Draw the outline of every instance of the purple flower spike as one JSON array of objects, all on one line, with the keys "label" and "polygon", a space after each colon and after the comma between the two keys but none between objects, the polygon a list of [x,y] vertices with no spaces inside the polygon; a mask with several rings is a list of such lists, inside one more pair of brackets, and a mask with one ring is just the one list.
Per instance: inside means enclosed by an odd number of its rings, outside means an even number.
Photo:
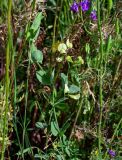
[{"label": "purple flower spike", "polygon": [[78,4],[80,5],[78,6],[81,6],[83,12],[86,11],[88,11],[90,7],[90,1],[88,0],[84,0]]},{"label": "purple flower spike", "polygon": [[115,151],[111,150],[108,151],[108,152],[111,157],[115,157],[116,155]]},{"label": "purple flower spike", "polygon": [[72,11],[77,13],[79,11],[79,7],[77,3],[74,1],[74,2],[71,6],[70,8]]},{"label": "purple flower spike", "polygon": [[90,15],[91,19],[94,21],[98,20],[97,19],[97,15],[95,10],[93,10]]}]

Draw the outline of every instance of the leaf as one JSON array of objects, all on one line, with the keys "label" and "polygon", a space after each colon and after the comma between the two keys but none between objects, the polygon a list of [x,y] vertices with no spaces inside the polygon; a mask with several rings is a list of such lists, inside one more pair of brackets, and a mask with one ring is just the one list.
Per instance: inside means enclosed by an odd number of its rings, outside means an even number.
[{"label": "leaf", "polygon": [[62,155],[57,155],[57,160],[63,160],[62,157],[63,159]]},{"label": "leaf", "polygon": [[45,76],[46,72],[42,70],[40,70],[36,72],[36,76],[38,80],[42,83],[43,82],[42,78],[44,74]]},{"label": "leaf", "polygon": [[72,48],[73,46],[71,42],[69,42],[69,39],[67,39],[66,44],[68,48]]},{"label": "leaf", "polygon": [[18,156],[22,154],[22,153],[23,152],[23,154],[27,153],[30,154],[32,150],[32,148],[30,147],[23,150],[22,152],[20,150],[17,154]]},{"label": "leaf", "polygon": [[44,16],[43,17],[42,12],[39,12],[36,16],[33,22],[33,24],[32,24],[30,29],[34,31],[32,32],[36,32],[40,26],[41,22],[41,20],[42,20]]},{"label": "leaf", "polygon": [[72,84],[69,88],[69,92],[67,92],[72,94],[80,92],[80,88],[77,86],[73,84],[73,86]]},{"label": "leaf", "polygon": [[69,95],[69,97],[75,100],[78,100],[80,98],[80,94],[76,94],[74,95]]},{"label": "leaf", "polygon": [[31,57],[33,62],[42,63],[43,59],[43,53],[41,51],[36,48],[36,46],[32,43],[30,50],[31,52]]},{"label": "leaf", "polygon": [[113,5],[113,0],[108,0],[108,11],[110,11],[112,9]]},{"label": "leaf", "polygon": [[55,0],[50,0],[51,3],[55,6],[56,6],[56,4]]},{"label": "leaf", "polygon": [[69,93],[69,89],[68,84],[65,84],[64,91],[64,93]]},{"label": "leaf", "polygon": [[84,64],[84,61],[81,56],[78,56],[78,59],[75,61],[74,66],[76,66],[79,65],[77,66]]},{"label": "leaf", "polygon": [[63,158],[64,160],[63,155],[57,155],[57,160],[63,160]]},{"label": "leaf", "polygon": [[110,34],[107,41],[107,42],[106,46],[107,44],[105,52],[108,53],[109,53],[110,50],[112,45],[111,46],[112,42],[112,38]]},{"label": "leaf", "polygon": [[66,154],[70,157],[71,155],[68,147],[66,147],[65,150]]},{"label": "leaf", "polygon": [[55,121],[52,121],[51,124],[51,131],[54,136],[57,136],[59,132],[59,129]]},{"label": "leaf", "polygon": [[36,122],[35,126],[38,128],[43,129],[47,127],[47,124],[45,123],[40,122]]},{"label": "leaf", "polygon": [[85,48],[86,53],[90,54],[88,53],[90,53],[90,47],[89,43],[86,43]]},{"label": "leaf", "polygon": [[36,74],[37,79],[44,85],[50,85],[51,84],[49,71],[45,72],[47,71],[41,70],[39,71],[37,71]]},{"label": "leaf", "polygon": [[67,62],[73,63],[72,57],[71,56],[67,56],[66,58]]},{"label": "leaf", "polygon": [[55,106],[55,107],[62,111],[63,111],[67,112],[69,107],[67,103],[60,103]]},{"label": "leaf", "polygon": [[63,73],[61,73],[61,77],[64,83],[64,84],[68,84],[68,76],[67,76]]},{"label": "leaf", "polygon": [[53,69],[50,80],[53,85],[53,83],[55,75],[55,69]]}]

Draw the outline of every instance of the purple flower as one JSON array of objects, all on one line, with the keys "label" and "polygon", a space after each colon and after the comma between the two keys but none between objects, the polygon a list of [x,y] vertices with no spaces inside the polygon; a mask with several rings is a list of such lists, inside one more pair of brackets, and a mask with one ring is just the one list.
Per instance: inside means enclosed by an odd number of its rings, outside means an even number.
[{"label": "purple flower", "polygon": [[89,10],[90,6],[90,1],[88,0],[83,0],[83,1],[79,3],[79,7],[80,5],[82,9],[82,11],[86,11]]},{"label": "purple flower", "polygon": [[97,15],[95,10],[93,10],[90,15],[91,19],[95,21],[97,20]]},{"label": "purple flower", "polygon": [[79,11],[79,7],[77,3],[74,1],[74,2],[71,6],[70,8],[72,11],[77,13]]},{"label": "purple flower", "polygon": [[116,155],[115,151],[111,150],[108,151],[108,152],[111,157],[115,157]]}]

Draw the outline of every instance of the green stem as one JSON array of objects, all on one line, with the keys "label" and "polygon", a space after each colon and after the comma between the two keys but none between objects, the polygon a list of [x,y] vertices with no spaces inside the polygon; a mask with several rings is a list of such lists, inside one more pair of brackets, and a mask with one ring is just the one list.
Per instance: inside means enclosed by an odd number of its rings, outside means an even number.
[{"label": "green stem", "polygon": [[79,107],[78,112],[77,112],[74,123],[73,124],[73,125],[69,139],[70,141],[73,135],[73,132],[77,122],[79,116],[82,108],[82,98],[79,105]]},{"label": "green stem", "polygon": [[10,58],[11,42],[11,35],[12,37],[11,32],[11,14],[12,4],[12,0],[8,0],[8,13],[7,17],[8,29],[8,38],[6,52],[6,69],[5,84],[5,110],[3,124],[4,128],[3,129],[3,134],[2,149],[1,160],[4,160],[5,157],[4,156],[6,144],[5,146],[5,139],[8,132],[7,119],[8,119],[7,116],[9,104],[9,96],[10,86],[9,88],[10,80],[9,74]]},{"label": "green stem", "polygon": [[58,6],[59,0],[57,2],[56,11],[56,13],[54,21],[54,23],[53,27],[54,25],[53,30],[53,37],[52,48],[52,52],[54,52],[54,48],[56,39],[56,29],[58,17],[57,13],[58,15]]},{"label": "green stem", "polygon": [[103,74],[102,76],[103,72],[103,43],[102,30],[101,26],[100,11],[100,2],[101,1],[97,0],[97,5],[98,21],[98,29],[100,36],[100,54],[99,52],[100,60],[99,58],[100,62],[99,69],[100,67],[99,75],[100,81],[99,92],[100,96],[99,94],[100,109],[100,116],[99,120],[98,133],[98,139],[99,155],[99,160],[103,159],[101,157],[101,147],[102,135],[101,131],[102,127],[102,115],[103,101],[103,97],[102,93],[103,91],[102,87],[103,83]]}]

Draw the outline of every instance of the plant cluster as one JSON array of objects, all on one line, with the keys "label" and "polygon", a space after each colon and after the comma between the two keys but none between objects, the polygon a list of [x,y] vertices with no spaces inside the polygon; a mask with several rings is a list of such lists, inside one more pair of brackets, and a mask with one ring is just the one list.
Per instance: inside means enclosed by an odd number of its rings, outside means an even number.
[{"label": "plant cluster", "polygon": [[122,36],[121,31],[122,27],[121,10],[117,3],[121,5],[121,1],[107,0],[74,0],[47,0],[38,1],[36,0],[29,1],[25,0],[7,0],[0,1],[0,11],[1,15],[0,22],[0,48],[3,48],[0,52],[0,156],[1,160],[9,159],[14,160],[26,160],[30,159],[35,160],[87,160],[122,160],[122,119],[121,115],[122,111],[122,75],[121,71],[122,65]]}]

